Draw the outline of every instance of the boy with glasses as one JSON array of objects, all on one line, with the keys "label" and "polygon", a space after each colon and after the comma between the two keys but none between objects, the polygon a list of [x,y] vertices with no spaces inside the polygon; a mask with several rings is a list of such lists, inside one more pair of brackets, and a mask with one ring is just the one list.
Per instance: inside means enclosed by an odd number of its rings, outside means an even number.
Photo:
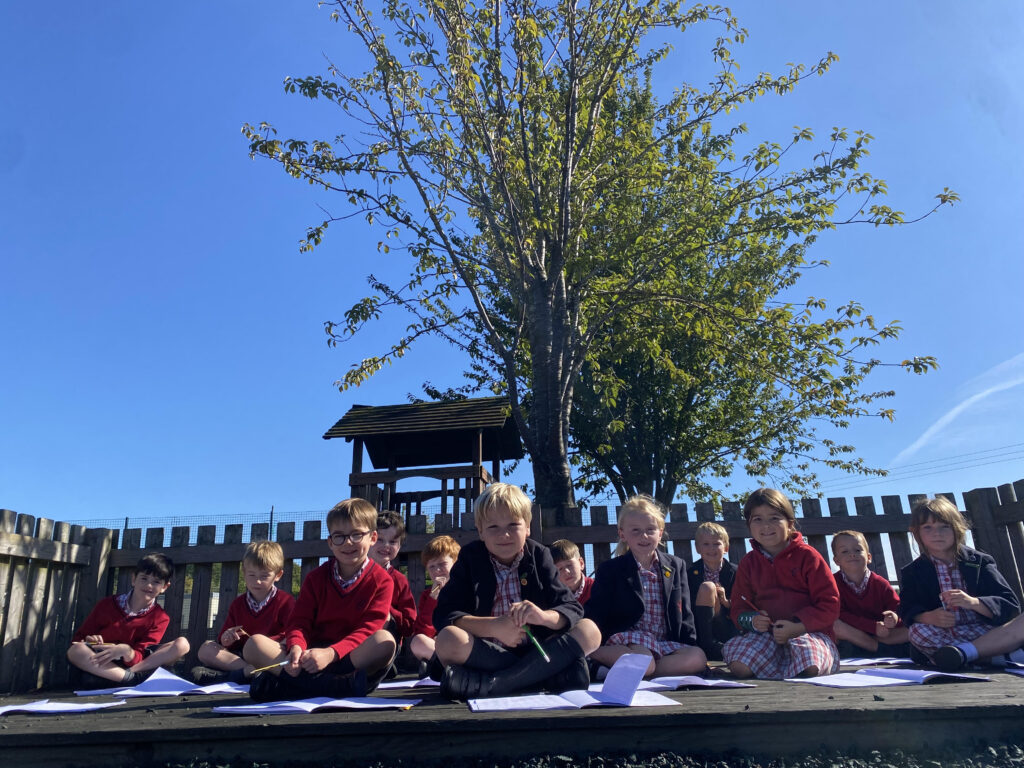
[{"label": "boy with glasses", "polygon": [[376,687],[392,659],[396,646],[393,636],[383,629],[391,606],[394,582],[383,569],[367,556],[377,537],[377,510],[371,503],[363,499],[353,498],[338,503],[327,515],[328,543],[332,558],[308,574],[303,583],[282,644],[266,636],[254,636],[244,648],[245,659],[257,669],[275,664],[283,665],[253,676],[249,695],[256,701],[326,697],[364,696]]}]

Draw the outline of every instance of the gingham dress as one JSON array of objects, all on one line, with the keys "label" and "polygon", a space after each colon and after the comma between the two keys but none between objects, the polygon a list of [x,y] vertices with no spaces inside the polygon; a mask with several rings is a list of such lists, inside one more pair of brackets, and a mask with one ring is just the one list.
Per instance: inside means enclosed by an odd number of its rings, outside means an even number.
[{"label": "gingham dress", "polygon": [[[949,629],[917,622],[909,627],[909,638],[912,645],[931,659],[933,653],[941,647],[962,642],[970,642],[989,631],[991,627],[983,621],[980,615],[973,610],[958,608],[954,610],[957,623]],[[940,593],[952,589],[965,590],[965,585],[962,575],[956,562],[949,563],[933,558],[929,558],[935,567],[938,579]]]},{"label": "gingham dress", "polygon": [[666,640],[667,626],[663,593],[663,580],[658,559],[655,557],[651,565],[653,570],[645,568],[637,562],[642,589],[642,595],[644,603],[644,612],[638,621],[628,630],[611,635],[607,641],[607,645],[638,645],[650,650],[656,659],[670,654],[684,647],[682,643]]}]

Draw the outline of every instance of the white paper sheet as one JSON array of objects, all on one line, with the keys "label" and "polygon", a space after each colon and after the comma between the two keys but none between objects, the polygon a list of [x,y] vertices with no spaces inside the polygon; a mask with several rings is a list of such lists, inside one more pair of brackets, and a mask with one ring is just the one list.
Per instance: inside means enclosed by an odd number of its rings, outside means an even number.
[{"label": "white paper sheet", "polygon": [[873,666],[896,665],[911,665],[914,663],[910,658],[892,657],[877,657],[873,658],[867,657],[852,657],[839,660],[841,666]]},{"label": "white paper sheet", "polygon": [[879,687],[888,686],[915,685],[938,679],[959,679],[971,681],[989,681],[988,677],[955,673],[947,673],[929,670],[905,669],[862,669],[852,673],[845,673],[809,678],[791,678],[786,681],[830,687],[847,688]]},{"label": "white paper sheet", "polygon": [[393,681],[383,682],[378,685],[378,690],[417,688],[422,687],[439,687],[440,683],[428,677],[419,680]]},{"label": "white paper sheet", "polygon": [[135,686],[129,687],[124,686],[106,689],[74,691],[76,695],[82,696],[99,695],[110,695],[130,697],[172,696],[202,694],[248,694],[249,686],[229,682],[225,682],[204,686],[197,686],[193,683],[185,680],[162,668],[156,668],[149,678]]},{"label": "white paper sheet", "polygon": [[86,712],[125,704],[125,701],[80,703],[70,702],[53,702],[44,699],[39,701],[22,704],[9,705],[0,707],[0,716],[12,712],[18,712],[42,714],[62,714]]},{"label": "white paper sheet", "polygon": [[378,697],[357,697],[338,699],[321,697],[304,700],[257,703],[242,705],[230,705],[214,707],[211,711],[221,714],[251,715],[274,714],[306,714],[325,709],[408,709],[420,703],[421,699],[393,699]]},{"label": "white paper sheet", "polygon": [[741,682],[735,680],[716,678],[704,678],[697,676],[664,676],[641,682],[639,686],[640,690],[676,690],[688,687],[713,687],[732,688],[757,687],[753,684]]}]

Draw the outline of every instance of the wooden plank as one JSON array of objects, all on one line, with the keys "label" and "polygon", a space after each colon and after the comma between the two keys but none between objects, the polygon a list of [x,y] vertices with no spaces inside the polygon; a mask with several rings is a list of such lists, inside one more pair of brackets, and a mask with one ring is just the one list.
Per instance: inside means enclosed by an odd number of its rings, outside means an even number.
[{"label": "wooden plank", "polygon": [[[606,542],[592,542],[593,562],[589,564],[591,573],[595,572],[600,565],[611,558],[612,546]],[[591,508],[591,524],[590,528],[602,529],[603,530],[608,528],[608,510],[606,506],[595,506]],[[584,543],[572,539],[582,550]],[[557,540],[562,537],[555,536],[553,540]]]},{"label": "wooden plank", "polygon": [[[692,539],[680,538],[682,539],[671,539],[673,554],[682,559],[688,564],[692,563],[693,557],[691,543]],[[675,503],[669,506],[667,517],[667,522],[689,522],[686,504]]]},{"label": "wooden plank", "polygon": [[[16,691],[28,691],[38,687],[37,679],[44,675],[48,658],[40,653],[44,636],[51,636],[53,620],[49,613],[54,607],[46,601],[51,565],[46,559],[31,559],[28,564],[27,582],[23,623],[18,654],[21,660],[15,672],[13,686]],[[52,541],[53,520],[41,518],[36,521],[34,535],[37,540]]]},{"label": "wooden plank", "polygon": [[109,575],[111,554],[114,540],[114,532],[107,529],[86,529],[83,534],[84,540],[91,551],[90,565],[81,574],[74,623],[75,627],[80,625],[99,600],[110,592],[111,583]]},{"label": "wooden plank", "polygon": [[0,532],[0,557],[16,557],[26,559],[39,559],[57,563],[69,563],[77,565],[85,565],[89,563],[90,553],[70,544],[12,533]]},{"label": "wooden plank", "polygon": [[[316,541],[323,551],[323,555],[330,554],[325,542],[321,521],[317,519],[315,520],[308,520],[303,523],[303,528],[302,537],[304,541]],[[319,565],[320,561],[320,557],[309,556],[302,558],[300,568],[300,584],[304,581],[307,575]]]},{"label": "wooden plank", "polygon": [[[210,603],[212,584],[212,565],[204,563],[193,565],[192,586],[187,637],[193,653],[210,637]],[[197,536],[197,545],[213,544],[216,536],[216,525],[203,525],[198,527]],[[165,641],[173,638],[165,636]]]},{"label": "wooden plank", "polygon": [[270,528],[269,523],[252,523],[250,530],[250,534],[249,541],[265,541],[270,539]]},{"label": "wooden plank", "polygon": [[166,641],[183,635],[184,611],[184,598],[188,568],[187,564],[168,554],[171,551],[179,551],[187,548],[191,533],[189,526],[174,526],[171,530],[171,549],[163,551],[175,562],[175,571],[169,588],[164,594],[164,600],[163,607],[170,617],[170,621],[165,635]]},{"label": "wooden plank", "polygon": [[[290,591],[297,594],[293,577],[295,553],[291,546],[295,539],[295,522],[278,522],[276,533],[276,541],[281,544],[285,554],[284,571],[281,582]],[[306,542],[308,546],[314,542]]]},{"label": "wooden plank", "polygon": [[978,548],[989,553],[995,558],[998,568],[1020,600],[1024,594],[1024,587],[1005,527],[997,525],[993,519],[993,511],[999,507],[999,497],[995,488],[980,488],[964,493],[964,500],[970,519],[973,523],[972,531]]},{"label": "wooden plank", "polygon": [[[24,661],[22,657],[22,646],[19,640],[21,636],[27,607],[30,568],[28,561],[20,558],[14,558],[11,565],[9,594],[6,612],[7,619],[0,651],[0,693],[12,692],[17,679],[15,672]],[[35,517],[27,515],[18,515],[15,524],[15,532],[23,536],[30,537],[33,533],[35,525]]]},{"label": "wooden plank", "polygon": [[[5,636],[5,628],[7,620],[7,608],[9,600],[10,586],[9,581],[13,572],[13,556],[0,554],[0,640]],[[17,513],[12,510],[0,509],[0,533],[14,533],[16,525]]]},{"label": "wooden plank", "polygon": [[822,516],[821,503],[819,498],[803,498],[800,502],[800,509],[802,513],[802,518],[798,518],[798,526],[807,542],[826,558],[826,563],[831,561],[826,553],[826,538],[824,532],[816,530],[816,526],[822,526],[826,524],[833,525],[839,524],[842,526],[834,530],[840,530],[847,526],[844,520],[825,520]]},{"label": "wooden plank", "polygon": [[436,534],[448,534],[453,531],[453,524],[452,515],[443,512],[436,515],[434,519],[434,526]]},{"label": "wooden plank", "polygon": [[722,505],[723,518],[721,522],[725,523],[730,536],[728,555],[730,561],[738,563],[748,551],[748,543],[749,529],[743,516],[742,506],[739,502],[731,501],[724,501]]},{"label": "wooden plank", "polygon": [[349,482],[351,486],[376,485],[395,483],[404,479],[417,478],[429,478],[439,480],[453,480],[455,492],[459,493],[460,481],[464,479],[477,479],[484,480],[486,472],[482,467],[474,467],[470,464],[461,466],[429,467],[395,470],[382,470],[369,472],[351,473],[349,477]]},{"label": "wooden plank", "polygon": [[[81,582],[80,575],[84,569],[79,566],[65,564],[55,569],[52,585],[53,603],[56,607],[54,634],[49,675],[44,684],[53,687],[64,687],[68,681],[68,665],[65,659],[66,650],[70,647],[74,624],[74,616],[75,604],[79,597],[78,588]],[[54,539],[63,542],[71,543],[84,549],[85,530],[84,526],[78,525],[72,526],[66,523],[56,523]]]},{"label": "wooden plank", "polygon": [[[881,535],[876,531],[865,534],[872,560],[871,569],[884,578],[889,579],[889,571],[882,542]],[[855,497],[854,501],[857,519],[853,526],[857,527],[864,518],[876,516],[876,512],[873,497]]]},{"label": "wooden plank", "polygon": [[[142,537],[142,530],[137,527],[123,531],[122,542],[117,554],[118,566],[117,585],[116,592],[120,594],[128,592],[131,588],[131,583],[133,576],[134,567],[143,554],[141,547]],[[121,558],[126,558],[130,561],[121,564]]]},{"label": "wooden plank", "polygon": [[145,539],[145,549],[147,554],[160,551],[164,549],[164,528],[153,527],[146,530]]},{"label": "wooden plank", "polygon": [[[237,561],[229,561],[221,564],[218,591],[218,603],[216,616],[213,624],[214,640],[226,620],[230,605],[240,593],[238,587],[241,562]],[[224,544],[238,544],[242,542],[243,526],[239,524],[225,525],[224,534]]]},{"label": "wooden plank", "polygon": [[889,542],[894,562],[893,578],[889,580],[896,585],[901,569],[914,560],[911,544],[910,534],[907,532],[910,516],[904,513],[900,497],[893,495],[882,496],[883,516],[894,521],[903,521],[902,530],[892,530],[889,534]]}]

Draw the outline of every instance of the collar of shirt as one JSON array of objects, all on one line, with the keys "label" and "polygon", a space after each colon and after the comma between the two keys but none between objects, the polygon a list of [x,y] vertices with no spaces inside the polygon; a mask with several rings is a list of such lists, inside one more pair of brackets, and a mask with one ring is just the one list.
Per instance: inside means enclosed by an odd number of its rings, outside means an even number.
[{"label": "collar of shirt", "polygon": [[839,573],[843,581],[859,596],[865,592],[871,575],[870,570],[867,570],[862,580],[858,583],[851,580],[844,572],[840,570]]},{"label": "collar of shirt", "polygon": [[358,581],[371,565],[373,561],[367,557],[359,570],[351,577],[346,579],[341,575],[339,565],[336,559],[333,563],[332,574],[335,582],[342,591],[348,590]]},{"label": "collar of shirt", "polygon": [[525,550],[521,550],[510,564],[506,565],[497,560],[493,555],[489,555],[492,565],[496,575],[499,579],[503,578],[507,578],[510,573],[517,572],[519,566],[525,554]]},{"label": "collar of shirt", "polygon": [[586,577],[585,574],[581,581],[579,586],[573,593],[573,598],[578,601],[582,594],[586,585]]},{"label": "collar of shirt", "polygon": [[267,597],[262,601],[257,601],[247,589],[246,593],[246,601],[249,608],[253,614],[257,614],[271,602],[278,591],[276,585],[272,585],[271,589],[268,593]]},{"label": "collar of shirt", "polygon": [[127,593],[123,593],[116,596],[117,603],[122,612],[129,618],[132,618],[145,615],[157,606],[155,601],[151,604],[138,611],[132,612],[130,609],[130,601],[134,590],[131,590]]}]

